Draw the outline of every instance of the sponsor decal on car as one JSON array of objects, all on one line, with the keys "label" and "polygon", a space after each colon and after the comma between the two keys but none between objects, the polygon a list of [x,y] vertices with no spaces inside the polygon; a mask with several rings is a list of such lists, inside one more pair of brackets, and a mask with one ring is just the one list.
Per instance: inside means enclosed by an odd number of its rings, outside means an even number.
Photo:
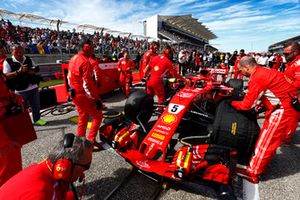
[{"label": "sponsor decal on car", "polygon": [[117,63],[103,63],[102,65],[102,63],[98,65],[100,69],[104,70],[109,69],[116,69],[117,65],[116,67]]},{"label": "sponsor decal on car", "polygon": [[[163,142],[158,140],[154,138],[149,137],[151,138],[148,138],[148,142],[149,141],[153,143],[154,146],[154,144],[161,145],[162,143]],[[150,152],[150,148],[152,149],[154,147],[151,148],[151,146],[150,146],[149,150]],[[151,143],[151,145],[152,145],[152,144]]]},{"label": "sponsor decal on car", "polygon": [[189,98],[193,96],[193,94],[184,92],[180,92],[176,95],[182,98]]},{"label": "sponsor decal on car", "polygon": [[185,106],[177,104],[170,103],[168,107],[168,112],[173,114],[177,114],[185,108]]},{"label": "sponsor decal on car", "polygon": [[152,131],[158,132],[162,134],[166,135],[169,134],[165,131],[159,129],[155,129]]},{"label": "sponsor decal on car", "polygon": [[227,69],[211,69],[211,73],[222,74],[227,74]]},{"label": "sponsor decal on car", "polygon": [[162,125],[157,125],[157,128],[164,129],[162,130],[170,131],[171,129],[171,127],[169,127]]},{"label": "sponsor decal on car", "polygon": [[147,160],[143,161],[138,160],[137,162],[136,160],[136,164],[141,167],[144,168],[150,168],[149,163],[148,165]]},{"label": "sponsor decal on car", "polygon": [[162,117],[162,122],[164,123],[171,124],[177,121],[177,119],[175,115],[171,114],[167,114]]},{"label": "sponsor decal on car", "polygon": [[151,135],[152,137],[160,140],[164,140],[165,138],[166,137],[162,135],[157,133],[152,133]]}]

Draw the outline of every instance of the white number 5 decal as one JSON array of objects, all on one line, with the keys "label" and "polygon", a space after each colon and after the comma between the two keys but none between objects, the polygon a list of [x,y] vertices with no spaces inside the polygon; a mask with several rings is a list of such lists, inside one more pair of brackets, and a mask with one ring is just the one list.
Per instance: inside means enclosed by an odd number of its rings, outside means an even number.
[{"label": "white number 5 decal", "polygon": [[168,107],[168,112],[175,114],[177,114],[182,110],[184,110],[182,109],[186,106],[175,104],[170,103]]}]

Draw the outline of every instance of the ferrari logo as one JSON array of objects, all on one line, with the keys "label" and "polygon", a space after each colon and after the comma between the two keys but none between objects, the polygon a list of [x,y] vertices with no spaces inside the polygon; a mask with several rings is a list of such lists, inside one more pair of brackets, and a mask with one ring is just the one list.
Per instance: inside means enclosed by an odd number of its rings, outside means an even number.
[{"label": "ferrari logo", "polygon": [[172,123],[176,121],[176,116],[175,116],[171,114],[168,114],[164,116],[163,117],[162,119],[164,123]]},{"label": "ferrari logo", "polygon": [[154,69],[154,71],[158,71],[159,70],[159,66],[155,66]]}]

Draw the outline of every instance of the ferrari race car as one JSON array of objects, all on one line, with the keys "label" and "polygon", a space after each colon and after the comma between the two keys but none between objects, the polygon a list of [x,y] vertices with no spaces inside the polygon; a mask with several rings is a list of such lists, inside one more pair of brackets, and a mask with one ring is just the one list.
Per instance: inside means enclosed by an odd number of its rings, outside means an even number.
[{"label": "ferrari race car", "polygon": [[[170,91],[163,106],[155,104],[152,96],[146,94],[144,90],[135,92],[130,95],[125,104],[124,115],[120,114],[106,118],[100,130],[100,139],[110,145],[121,156],[135,168],[143,172],[160,176],[172,181],[200,183],[213,183],[218,185],[218,192],[221,198],[230,199],[235,197],[232,187],[232,179],[235,173],[237,163],[246,165],[252,152],[259,131],[259,127],[253,114],[246,112],[239,112],[230,106],[230,100],[243,98],[243,80],[231,79],[225,84],[223,78],[220,82],[215,75],[219,73],[228,73],[221,70],[207,69],[201,71],[200,75],[193,75],[187,76],[191,81],[190,85],[183,85],[178,82],[168,81],[166,86]],[[164,109],[156,109],[159,107]]]}]

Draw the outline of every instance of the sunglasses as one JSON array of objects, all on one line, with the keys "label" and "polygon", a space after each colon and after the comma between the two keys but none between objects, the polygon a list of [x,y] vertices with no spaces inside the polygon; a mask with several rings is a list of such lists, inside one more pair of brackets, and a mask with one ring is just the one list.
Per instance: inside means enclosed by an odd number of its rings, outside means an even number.
[{"label": "sunglasses", "polygon": [[294,52],[284,52],[283,55],[289,55],[293,53]]},{"label": "sunglasses", "polygon": [[91,160],[90,162],[86,164],[74,163],[75,166],[79,166],[83,168],[84,170],[88,170],[89,169],[91,165]]}]

